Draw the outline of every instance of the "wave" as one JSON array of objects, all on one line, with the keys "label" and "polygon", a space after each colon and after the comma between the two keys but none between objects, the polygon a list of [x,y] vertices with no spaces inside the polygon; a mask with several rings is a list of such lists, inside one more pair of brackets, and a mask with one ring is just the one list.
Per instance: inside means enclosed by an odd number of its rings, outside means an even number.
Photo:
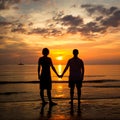
[{"label": "wave", "polygon": [[112,85],[108,86],[104,85],[106,86],[83,86],[85,87],[89,87],[102,88],[120,88],[120,85],[116,86],[110,86]]},{"label": "wave", "polygon": [[4,93],[0,93],[0,95],[10,95],[17,94],[26,93],[28,92],[2,92]]},{"label": "wave", "polygon": [[[40,99],[26,99],[22,100],[6,100],[4,101],[0,100],[0,103],[9,103],[12,102],[10,103],[15,102],[38,102],[42,100]],[[118,99],[119,101],[120,97],[118,96],[113,97],[109,96],[111,97],[97,97],[99,98],[95,97],[85,98],[86,97],[82,98],[80,99],[82,100],[102,100],[113,99],[117,100]],[[61,97],[52,97],[53,100],[57,100],[60,101],[58,100],[62,101],[66,100],[70,100],[70,98],[68,97],[63,97],[65,98]],[[74,100],[77,100],[77,98],[74,98]]]},{"label": "wave", "polygon": [[[33,81],[0,81],[0,84],[36,84],[41,83],[39,81],[35,80]],[[84,80],[83,83],[99,83],[112,82],[120,82],[120,80],[110,79],[103,79],[99,80]],[[59,81],[61,80],[57,81],[59,80],[53,80],[52,83],[67,83],[69,82],[65,80],[63,81],[64,80]]]},{"label": "wave", "polygon": [[85,75],[85,77],[105,77],[107,75]]}]

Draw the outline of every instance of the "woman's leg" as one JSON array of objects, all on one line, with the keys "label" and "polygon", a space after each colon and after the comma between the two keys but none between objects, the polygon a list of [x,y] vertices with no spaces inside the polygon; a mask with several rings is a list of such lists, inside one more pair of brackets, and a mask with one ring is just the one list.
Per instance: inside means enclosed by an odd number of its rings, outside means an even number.
[{"label": "woman's leg", "polygon": [[44,90],[42,89],[40,89],[40,96],[42,100],[43,104],[45,102],[44,97]]}]

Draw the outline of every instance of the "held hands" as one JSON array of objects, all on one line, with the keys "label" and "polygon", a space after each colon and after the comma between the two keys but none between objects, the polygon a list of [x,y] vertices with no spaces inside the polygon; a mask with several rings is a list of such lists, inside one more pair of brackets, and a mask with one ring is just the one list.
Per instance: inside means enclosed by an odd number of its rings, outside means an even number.
[{"label": "held hands", "polygon": [[60,78],[62,78],[64,76],[62,75],[56,75]]}]

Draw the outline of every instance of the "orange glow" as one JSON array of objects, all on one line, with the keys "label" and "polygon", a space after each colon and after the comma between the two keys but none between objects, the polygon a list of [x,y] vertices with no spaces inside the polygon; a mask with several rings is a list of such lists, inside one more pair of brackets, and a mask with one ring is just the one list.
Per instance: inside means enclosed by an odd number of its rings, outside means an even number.
[{"label": "orange glow", "polygon": [[[2,9],[1,16],[3,17],[2,20],[3,23],[6,23],[6,18],[8,23],[12,24],[5,24],[0,27],[0,59],[0,64],[14,64],[18,63],[19,59],[24,59],[24,64],[37,64],[39,59],[42,55],[42,48],[48,48],[50,52],[49,56],[52,60],[53,64],[58,65],[65,65],[69,59],[73,57],[73,52],[72,54],[73,49],[79,49],[79,57],[87,64],[120,64],[120,30],[119,21],[117,16],[117,12],[119,14],[120,9],[119,6],[119,2],[111,2],[112,0],[108,3],[104,1],[104,8],[106,13],[102,13],[98,6],[101,3],[97,2],[95,4],[96,6],[93,5],[89,6],[78,6],[78,0],[75,0],[74,3],[75,6],[72,6],[73,0],[71,0],[68,3],[64,1],[60,2],[53,0],[45,0],[48,2],[42,2],[42,4],[40,0],[30,0],[27,4],[26,0],[22,0],[25,2],[18,2],[17,5],[20,6],[17,10],[9,4],[7,0],[0,0],[0,1],[4,1],[4,4],[12,9]],[[110,11],[113,5],[116,8],[108,14],[110,15],[106,17],[107,10]],[[89,15],[90,11],[87,10],[90,8],[97,10],[91,14],[92,16]],[[24,7],[25,3],[32,7]],[[84,4],[84,0],[81,0],[81,5]],[[16,6],[16,2],[14,2],[13,6]],[[35,7],[37,3],[40,7]],[[88,2],[91,4],[93,2]],[[19,18],[19,22],[13,22],[18,21]],[[7,18],[9,15],[9,19]],[[57,7],[57,12],[56,10]],[[92,29],[91,27],[92,24]]]},{"label": "orange glow", "polygon": [[71,55],[71,50],[68,49],[68,50],[63,49],[59,50],[58,49],[54,50],[56,49],[52,50],[54,49],[50,50],[50,56],[52,59],[54,64],[61,65],[59,64],[63,65],[61,64],[66,64],[67,60],[69,59],[67,58],[71,58],[72,53]]},{"label": "orange glow", "polygon": [[58,74],[62,74],[62,65],[58,65]]},{"label": "orange glow", "polygon": [[59,56],[55,58],[58,60],[63,60],[63,56]]},{"label": "orange glow", "polygon": [[[58,74],[61,75],[62,73],[62,65],[58,65],[58,69],[57,67],[58,71]],[[61,78],[58,78],[58,80],[61,80]]]},{"label": "orange glow", "polygon": [[58,85],[57,88],[59,91],[63,89],[63,86],[62,85]]}]

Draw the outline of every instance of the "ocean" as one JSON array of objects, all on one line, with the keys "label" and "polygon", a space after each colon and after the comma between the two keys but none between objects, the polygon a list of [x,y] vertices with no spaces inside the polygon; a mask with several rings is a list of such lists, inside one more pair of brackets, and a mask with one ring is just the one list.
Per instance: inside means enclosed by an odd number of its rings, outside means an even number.
[{"label": "ocean", "polygon": [[[33,101],[40,101],[39,90],[39,82],[37,74],[37,65],[0,65],[0,103],[18,102]],[[83,100],[108,99],[120,99],[120,65],[85,65],[85,75],[83,83],[82,91],[82,95],[81,99]],[[61,100],[70,99],[69,95],[68,80],[69,71],[67,71],[62,79],[57,77],[53,72],[51,69],[52,81],[52,97],[54,100]],[[58,73],[61,74],[65,66],[66,65],[55,65],[55,67]],[[75,99],[77,98],[76,91],[75,89]],[[45,96],[47,96],[46,94],[45,92]]]}]

